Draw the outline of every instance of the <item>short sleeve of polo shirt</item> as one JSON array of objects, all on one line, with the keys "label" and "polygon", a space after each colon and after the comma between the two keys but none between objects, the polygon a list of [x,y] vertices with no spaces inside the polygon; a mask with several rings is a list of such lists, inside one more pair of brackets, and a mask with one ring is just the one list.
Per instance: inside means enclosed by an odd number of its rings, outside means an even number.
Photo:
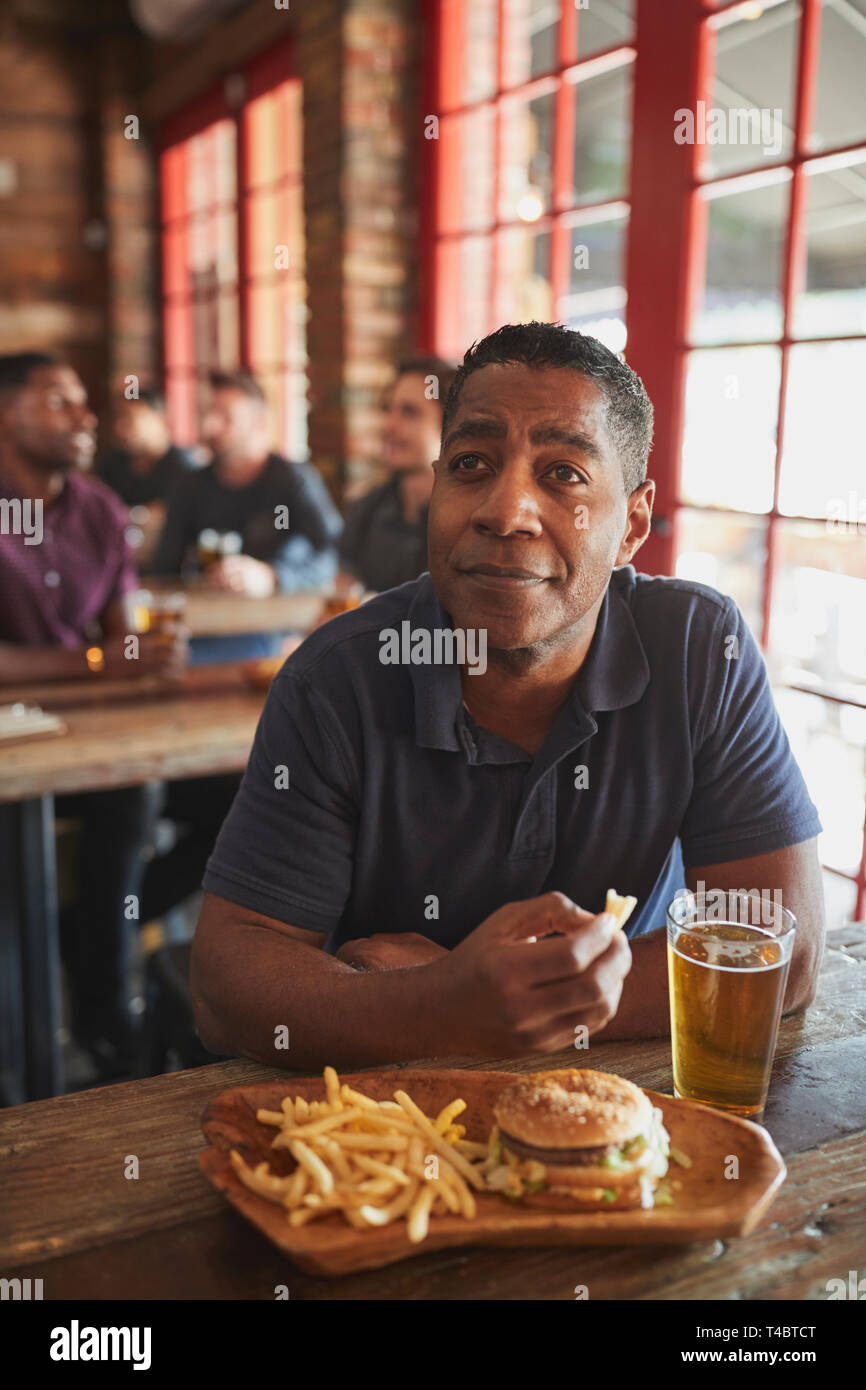
[{"label": "short sleeve of polo shirt", "polygon": [[217,839],[203,881],[205,889],[249,909],[297,927],[327,933],[339,923],[350,891],[356,841],[359,782],[353,750],[325,695],[285,668],[273,682],[257,729],[249,762],[237,795]]},{"label": "short sleeve of polo shirt", "polygon": [[737,605],[727,597],[718,609],[708,640],[690,644],[689,679],[691,707],[697,711],[693,727],[693,792],[681,826],[680,837],[685,868],[729,861],[779,850],[815,837],[822,827],[776,709],[763,657]]}]

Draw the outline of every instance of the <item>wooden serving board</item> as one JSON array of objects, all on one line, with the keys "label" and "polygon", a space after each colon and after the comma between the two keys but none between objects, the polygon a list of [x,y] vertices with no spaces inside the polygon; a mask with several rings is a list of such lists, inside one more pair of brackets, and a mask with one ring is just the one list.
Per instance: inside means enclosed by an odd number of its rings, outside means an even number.
[{"label": "wooden serving board", "polygon": [[[206,1106],[201,1125],[211,1147],[199,1154],[199,1164],[209,1181],[253,1224],[306,1273],[331,1277],[383,1266],[413,1255],[452,1246],[522,1246],[676,1244],[747,1234],[757,1225],[786,1177],[786,1166],[767,1132],[760,1126],[699,1104],[650,1091],[645,1092],[662,1110],[672,1144],[693,1160],[690,1169],[671,1163],[668,1175],[681,1182],[673,1205],[646,1210],[573,1214],[519,1206],[493,1193],[476,1193],[477,1215],[472,1221],[451,1214],[431,1217],[428,1236],[417,1245],[408,1240],[405,1218],[366,1232],[355,1231],[338,1213],[291,1228],[284,1210],[247,1189],[235,1174],[227,1155],[236,1147],[249,1165],[268,1160],[272,1171],[284,1176],[294,1169],[294,1159],[284,1150],[270,1148],[276,1130],[255,1120],[258,1108],[277,1110],[286,1094],[311,1100],[326,1100],[323,1077],[281,1080],[223,1091]],[[339,1079],[375,1099],[391,1099],[395,1090],[403,1088],[429,1117],[460,1096],[468,1107],[459,1117],[469,1139],[486,1143],[493,1122],[492,1108],[498,1094],[517,1078],[508,1072],[403,1069],[341,1075]],[[739,1178],[726,1178],[731,1156],[738,1160]]]}]

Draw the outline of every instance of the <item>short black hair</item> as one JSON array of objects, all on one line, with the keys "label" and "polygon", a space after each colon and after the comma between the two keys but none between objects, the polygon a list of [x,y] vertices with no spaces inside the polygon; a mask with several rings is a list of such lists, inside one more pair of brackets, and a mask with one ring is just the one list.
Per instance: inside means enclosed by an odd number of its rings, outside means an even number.
[{"label": "short black hair", "polygon": [[653,430],[653,407],[641,380],[625,362],[595,338],[570,329],[559,323],[534,322],[504,325],[467,349],[443,408],[442,437],[443,441],[456,413],[463,384],[472,373],[490,365],[523,365],[535,368],[570,368],[597,382],[606,399],[608,429],[621,457],[625,490],[628,495],[645,481]]},{"label": "short black hair", "polygon": [[234,371],[214,370],[209,373],[209,384],[212,390],[225,389],[234,389],[264,404],[268,402],[264,391],[257,379],[249,372],[241,370]]},{"label": "short black hair", "polygon": [[166,410],[166,404],[164,395],[160,390],[154,387],[140,388],[136,399],[159,413],[164,414]]},{"label": "short black hair", "polygon": [[33,371],[45,367],[65,367],[69,365],[67,361],[58,355],[39,351],[30,351],[14,354],[0,355],[0,391],[6,392],[18,390],[26,386]]}]

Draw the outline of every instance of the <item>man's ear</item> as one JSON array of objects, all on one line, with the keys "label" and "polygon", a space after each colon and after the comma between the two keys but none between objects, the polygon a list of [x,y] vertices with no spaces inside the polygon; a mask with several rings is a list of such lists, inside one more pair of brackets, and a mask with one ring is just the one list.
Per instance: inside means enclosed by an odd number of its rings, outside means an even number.
[{"label": "man's ear", "polygon": [[655,482],[649,478],[630,494],[627,504],[628,510],[626,529],[615,561],[616,567],[628,564],[647,538],[650,532],[653,505],[655,493]]}]

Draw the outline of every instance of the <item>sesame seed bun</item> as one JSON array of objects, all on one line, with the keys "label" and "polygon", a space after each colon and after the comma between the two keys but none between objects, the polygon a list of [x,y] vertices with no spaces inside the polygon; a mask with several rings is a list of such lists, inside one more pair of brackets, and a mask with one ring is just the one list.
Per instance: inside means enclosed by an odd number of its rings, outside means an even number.
[{"label": "sesame seed bun", "polygon": [[[498,1096],[493,1115],[507,1145],[509,1135],[523,1144],[546,1150],[572,1150],[622,1144],[646,1132],[652,1116],[652,1104],[648,1096],[630,1081],[616,1075],[587,1069],[569,1068],[538,1073],[521,1078]],[[583,1167],[582,1175],[597,1174],[597,1170]]]}]

